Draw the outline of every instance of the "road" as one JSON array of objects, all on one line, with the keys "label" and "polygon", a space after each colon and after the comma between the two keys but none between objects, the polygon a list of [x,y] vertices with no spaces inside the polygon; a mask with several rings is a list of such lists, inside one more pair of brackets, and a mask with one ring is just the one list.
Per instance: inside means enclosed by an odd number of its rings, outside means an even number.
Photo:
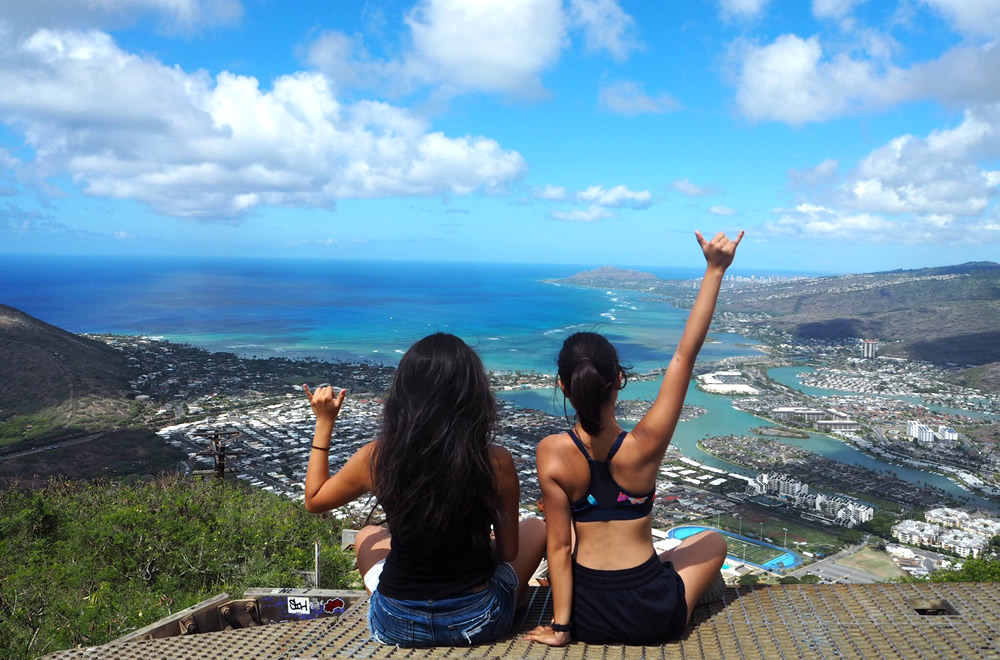
[{"label": "road", "polygon": [[47,445],[34,447],[29,449],[6,454],[0,455],[0,461],[29,455],[71,446],[91,441],[104,436],[108,432],[102,431],[100,432]]},{"label": "road", "polygon": [[824,582],[835,582],[849,584],[866,584],[880,581],[884,579],[864,570],[840,564],[838,560],[850,556],[864,547],[866,542],[851,546],[835,554],[792,572],[788,575],[800,578],[807,574],[813,574],[819,576]]}]

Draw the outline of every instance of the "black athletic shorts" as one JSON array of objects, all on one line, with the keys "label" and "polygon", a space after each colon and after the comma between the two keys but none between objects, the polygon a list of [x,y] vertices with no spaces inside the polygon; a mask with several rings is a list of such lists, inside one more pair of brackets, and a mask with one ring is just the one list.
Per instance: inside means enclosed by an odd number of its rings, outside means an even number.
[{"label": "black athletic shorts", "polygon": [[679,639],[686,629],[687,609],[684,583],[669,561],[662,563],[655,553],[648,561],[636,567],[620,570],[597,570],[573,564],[574,583],[573,588],[572,635],[574,639],[596,644],[621,643],[632,645],[651,645]]}]

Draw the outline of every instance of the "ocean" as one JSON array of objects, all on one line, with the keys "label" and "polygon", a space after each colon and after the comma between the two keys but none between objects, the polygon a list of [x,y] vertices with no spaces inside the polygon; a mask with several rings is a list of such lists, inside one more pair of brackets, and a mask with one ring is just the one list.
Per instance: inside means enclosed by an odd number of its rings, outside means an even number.
[{"label": "ocean", "polygon": [[[367,261],[6,256],[0,266],[0,301],[71,332],[143,334],[246,356],[306,356],[395,363],[412,342],[437,330],[457,334],[477,349],[489,369],[553,372],[557,353],[565,337],[578,330],[597,330],[609,336],[625,359],[642,371],[666,365],[688,314],[661,302],[642,301],[640,293],[562,286],[542,281],[572,275],[587,266]],[[745,338],[723,335],[705,346],[702,357],[709,360],[757,352]],[[667,278],[695,279],[703,271],[692,269],[662,269],[655,274]]]},{"label": "ocean", "polygon": [[[688,313],[662,302],[643,301],[641,293],[556,285],[543,280],[566,277],[593,266],[374,261],[16,256],[6,255],[0,261],[0,301],[70,332],[142,334],[250,357],[314,357],[395,364],[410,344],[437,330],[457,334],[476,348],[489,369],[555,372],[555,360],[563,339],[573,332],[590,329],[605,334],[616,345],[623,360],[641,372],[666,366],[680,337]],[[745,434],[763,421],[730,407],[728,397],[704,393],[691,386],[686,402],[707,408],[707,414],[679,425],[673,441],[685,454],[707,463],[733,469],[697,448],[697,441],[706,435]],[[959,496],[964,491],[942,476],[885,464],[827,436],[812,435],[809,441],[788,440],[839,461],[888,470],[911,482],[926,481]],[[713,334],[698,358],[702,362],[760,353],[751,340],[735,335]],[[562,414],[562,399],[551,389],[503,393],[510,402]],[[658,381],[630,384],[621,398],[655,398]],[[642,269],[667,279],[696,279],[701,269]],[[974,496],[975,503],[996,506]]]}]

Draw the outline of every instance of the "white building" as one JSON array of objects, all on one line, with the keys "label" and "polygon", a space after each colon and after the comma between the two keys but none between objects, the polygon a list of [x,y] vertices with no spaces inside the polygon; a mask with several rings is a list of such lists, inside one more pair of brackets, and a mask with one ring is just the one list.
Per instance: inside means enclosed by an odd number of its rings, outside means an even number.
[{"label": "white building", "polygon": [[874,515],[874,508],[840,496],[829,496],[822,494],[815,494],[806,498],[806,505],[814,511],[820,513],[822,517],[842,526],[852,528],[856,525],[871,520]]},{"label": "white building", "polygon": [[877,357],[878,345],[878,340],[872,340],[864,339],[862,342],[862,351],[864,359],[873,359]]},{"label": "white building", "polygon": [[989,518],[971,518],[962,525],[963,530],[977,533],[990,538],[994,536],[1000,535],[1000,521]]},{"label": "white building", "polygon": [[822,432],[839,431],[852,431],[860,429],[860,423],[849,419],[837,419],[833,420],[819,420],[814,423],[815,429]]},{"label": "white building", "polygon": [[938,544],[945,549],[954,552],[960,556],[965,557],[971,556],[976,558],[987,546],[989,541],[986,537],[975,533],[957,529],[950,529],[943,532],[938,539]]},{"label": "white building", "polygon": [[967,512],[957,509],[942,507],[926,511],[925,516],[926,522],[937,524],[947,528],[954,528],[961,529],[969,521],[970,516]]},{"label": "white building", "polygon": [[756,478],[747,485],[746,494],[751,496],[762,495],[772,495],[781,497],[792,501],[796,506],[800,506],[808,494],[808,484],[783,474],[760,473]]},{"label": "white building", "polygon": [[953,428],[946,426],[938,426],[938,433],[943,439],[948,440],[958,440],[958,434]]},{"label": "white building", "polygon": [[827,415],[824,410],[802,407],[779,407],[771,410],[771,416],[775,419],[800,419],[809,422],[818,421]]},{"label": "white building", "polygon": [[940,527],[935,524],[910,520],[905,520],[891,527],[891,532],[894,538],[897,538],[901,543],[905,543],[925,545],[935,545],[942,531]]},{"label": "white building", "polygon": [[705,374],[697,377],[700,386],[703,390],[714,393],[727,394],[734,394],[755,395],[759,394],[759,390],[749,385],[740,371],[719,371],[712,373]]}]

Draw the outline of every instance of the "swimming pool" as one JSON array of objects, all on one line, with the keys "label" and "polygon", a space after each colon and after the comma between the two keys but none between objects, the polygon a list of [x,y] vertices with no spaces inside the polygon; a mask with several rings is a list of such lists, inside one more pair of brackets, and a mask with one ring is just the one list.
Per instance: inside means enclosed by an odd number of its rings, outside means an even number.
[{"label": "swimming pool", "polygon": [[749,561],[745,562],[738,557],[729,557],[730,559],[762,568],[766,570],[778,570],[794,568],[802,564],[802,559],[798,554],[781,547],[726,531],[708,527],[688,525],[671,528],[667,533],[670,538],[683,539],[706,530],[716,531],[725,536],[740,540],[751,544],[783,551],[780,555],[761,564],[757,564]]}]

